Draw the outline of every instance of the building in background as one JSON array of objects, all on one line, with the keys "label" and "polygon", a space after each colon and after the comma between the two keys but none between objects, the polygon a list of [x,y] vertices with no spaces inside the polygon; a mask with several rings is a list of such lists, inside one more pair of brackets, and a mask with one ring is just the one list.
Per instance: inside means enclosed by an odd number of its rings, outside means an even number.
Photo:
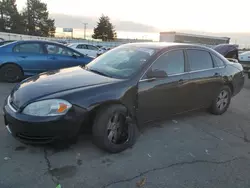
[{"label": "building in background", "polygon": [[143,42],[153,42],[153,40],[147,39],[132,39],[120,38],[116,38],[118,39],[113,40],[117,42],[128,43]]},{"label": "building in background", "polygon": [[220,44],[229,44],[230,40],[230,38],[228,37],[218,37],[202,35],[191,34],[175,32],[171,31],[172,32],[160,32],[160,42],[173,42],[184,43],[201,44],[205,45],[212,46]]}]

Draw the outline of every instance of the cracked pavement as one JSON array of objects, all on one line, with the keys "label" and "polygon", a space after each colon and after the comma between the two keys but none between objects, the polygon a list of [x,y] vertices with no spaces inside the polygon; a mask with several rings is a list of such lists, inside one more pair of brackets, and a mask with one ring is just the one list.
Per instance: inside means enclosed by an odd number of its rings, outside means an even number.
[{"label": "cracked pavement", "polygon": [[[82,135],[77,143],[68,147],[63,149],[48,147],[25,145],[17,141],[8,134],[3,122],[2,112],[0,112],[0,188],[55,188],[58,183],[64,188],[135,188],[139,187],[148,188],[164,188],[168,187],[175,188],[194,188],[198,187],[209,188],[213,187],[220,188],[237,188],[250,187],[250,180],[249,176],[250,162],[250,80],[246,78],[246,83],[243,90],[233,99],[230,107],[224,115],[220,116],[215,116],[208,113],[204,110],[189,113],[173,117],[166,121],[160,122],[145,126],[141,131],[140,135],[134,147],[119,154],[109,154],[102,151],[97,148],[92,144],[90,135]],[[9,93],[14,84],[0,83],[0,106],[2,107],[4,99]]]}]

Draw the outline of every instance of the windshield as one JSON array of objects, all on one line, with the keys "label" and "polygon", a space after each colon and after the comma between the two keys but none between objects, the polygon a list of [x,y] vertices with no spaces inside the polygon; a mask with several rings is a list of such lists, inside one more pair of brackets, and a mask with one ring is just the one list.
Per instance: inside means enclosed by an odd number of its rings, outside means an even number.
[{"label": "windshield", "polygon": [[123,79],[129,78],[140,70],[150,58],[150,57],[156,53],[156,49],[147,48],[143,48],[127,46],[122,46],[124,47],[118,47],[100,56],[87,65],[85,69],[95,72],[111,77]]}]

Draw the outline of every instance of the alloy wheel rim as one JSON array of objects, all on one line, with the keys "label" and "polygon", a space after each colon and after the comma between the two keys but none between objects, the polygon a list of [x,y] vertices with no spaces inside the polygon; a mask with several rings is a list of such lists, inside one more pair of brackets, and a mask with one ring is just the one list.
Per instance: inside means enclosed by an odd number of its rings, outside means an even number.
[{"label": "alloy wheel rim", "polygon": [[221,111],[228,105],[229,99],[229,92],[225,90],[222,90],[217,98],[217,100],[216,104],[217,108]]},{"label": "alloy wheel rim", "polygon": [[109,141],[113,144],[120,145],[120,144],[124,144],[128,141],[129,137],[128,129],[128,125],[126,121],[126,119],[123,114],[117,112],[112,115],[112,116],[109,120],[107,128],[107,136]]},{"label": "alloy wheel rim", "polygon": [[13,73],[13,70],[9,68],[9,69],[6,70],[4,74],[4,77],[8,79],[6,80],[14,81],[18,79],[19,77],[19,76],[15,74],[15,70]]}]

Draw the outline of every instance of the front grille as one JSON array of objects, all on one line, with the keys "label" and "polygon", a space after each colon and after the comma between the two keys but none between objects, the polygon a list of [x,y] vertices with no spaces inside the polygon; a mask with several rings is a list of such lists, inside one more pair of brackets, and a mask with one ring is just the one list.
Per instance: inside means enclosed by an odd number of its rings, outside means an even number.
[{"label": "front grille", "polygon": [[49,136],[51,137],[42,136],[44,137],[38,136],[29,136],[22,133],[18,133],[16,136],[20,139],[24,140],[25,141],[37,143],[48,143],[52,141],[53,141],[54,137]]}]

